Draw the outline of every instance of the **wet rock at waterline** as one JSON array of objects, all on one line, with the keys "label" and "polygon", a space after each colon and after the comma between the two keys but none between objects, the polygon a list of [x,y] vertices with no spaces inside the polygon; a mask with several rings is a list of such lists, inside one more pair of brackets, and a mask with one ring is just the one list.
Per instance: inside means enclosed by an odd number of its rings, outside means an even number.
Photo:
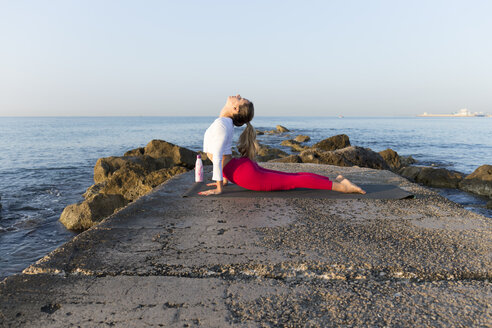
[{"label": "wet rock at waterline", "polygon": [[295,137],[294,140],[300,143],[306,142],[311,140],[311,138],[309,136],[305,135],[299,135]]},{"label": "wet rock at waterline", "polygon": [[290,132],[290,130],[285,127],[281,125],[277,125],[276,128],[277,132],[282,133],[286,132]]},{"label": "wet rock at waterline", "polygon": [[86,198],[98,193],[109,194],[120,194],[128,200],[132,201],[148,193],[154,188],[175,175],[189,171],[186,168],[178,166],[152,171],[148,171],[142,168],[141,166],[129,163],[118,170],[107,180],[89,187],[89,188],[84,195]]},{"label": "wet rock at waterline", "polygon": [[106,217],[110,216],[118,209],[128,204],[130,202],[121,195],[117,194],[98,194],[93,196],[81,203],[69,205],[63,211],[60,218],[60,221],[67,229],[80,231],[88,229],[99,222]]},{"label": "wet rock at waterline", "polygon": [[461,189],[470,192],[480,195],[485,196],[492,198],[492,165],[483,165],[478,167],[474,172],[467,176],[461,181],[460,186]]},{"label": "wet rock at waterline", "polygon": [[458,188],[463,176],[460,172],[452,171],[443,168],[421,167],[405,167],[399,171],[399,174],[408,179],[431,187],[444,188]]},{"label": "wet rock at waterline", "polygon": [[[59,219],[68,229],[77,230],[83,230],[87,229],[124,206],[149,192],[154,188],[175,175],[183,173],[194,167],[196,159],[198,153],[162,140],[153,140],[144,147],[137,148],[127,152],[121,157],[107,157],[99,159],[94,168],[94,178],[95,184],[87,189],[83,195],[85,199],[82,203],[74,204],[67,206]],[[204,164],[212,164],[206,155],[202,153]]]}]

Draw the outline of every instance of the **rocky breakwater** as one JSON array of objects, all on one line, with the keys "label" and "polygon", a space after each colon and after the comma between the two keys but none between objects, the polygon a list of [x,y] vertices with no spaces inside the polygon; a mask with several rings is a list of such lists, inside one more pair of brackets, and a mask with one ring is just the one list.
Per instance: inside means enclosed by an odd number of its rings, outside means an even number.
[{"label": "rocky breakwater", "polygon": [[417,162],[410,156],[401,156],[395,151],[389,148],[378,153],[366,148],[351,145],[349,137],[345,133],[324,139],[309,147],[301,143],[311,140],[308,136],[299,136],[294,139],[288,139],[281,142],[281,146],[288,146],[294,154],[290,155],[271,147],[267,150],[270,156],[262,156],[259,160],[286,163],[306,163],[325,164],[346,167],[354,166],[390,170],[410,180],[430,187],[458,189],[488,198],[487,208],[492,208],[492,165],[482,165],[471,174],[467,176],[463,173],[443,168],[411,166]]},{"label": "rocky breakwater", "polygon": [[460,189],[464,191],[478,195],[489,199],[486,206],[487,208],[492,209],[492,165],[483,165],[479,167],[472,173],[468,175],[455,171],[449,170],[442,168],[423,167],[411,166],[404,167],[397,172],[408,179],[431,187]]},{"label": "rocky breakwater", "polygon": [[[85,201],[67,206],[61,214],[60,220],[67,229],[80,231],[85,230],[95,225],[103,219],[113,214],[131,202],[148,193],[154,188],[175,175],[186,172],[194,167],[197,153],[188,149],[160,140],[151,140],[146,146],[131,150],[119,157],[115,156],[100,158],[94,168],[94,183],[83,195]],[[203,154],[205,164],[211,164]]]},{"label": "rocky breakwater", "polygon": [[[379,169],[390,169],[390,167],[380,154],[375,152],[370,149],[351,145],[348,135],[343,134],[330,137],[319,142],[310,147],[303,146],[303,150],[299,154],[295,154],[271,160],[274,162],[293,163],[304,163],[325,164],[346,167],[355,166]],[[290,144],[296,140],[289,140]],[[294,147],[291,147],[294,152]]]}]

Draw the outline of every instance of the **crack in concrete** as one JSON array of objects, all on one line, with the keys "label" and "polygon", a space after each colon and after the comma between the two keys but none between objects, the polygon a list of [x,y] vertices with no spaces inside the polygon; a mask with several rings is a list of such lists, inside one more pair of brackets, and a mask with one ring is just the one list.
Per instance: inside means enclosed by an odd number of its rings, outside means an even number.
[{"label": "crack in concrete", "polygon": [[95,277],[114,276],[151,276],[176,277],[200,279],[217,278],[228,280],[252,280],[270,279],[291,282],[326,281],[361,281],[366,280],[381,281],[396,280],[418,282],[451,281],[492,281],[492,276],[487,272],[459,272],[454,274],[446,272],[439,272],[425,275],[397,270],[374,268],[358,270],[351,267],[346,268],[342,265],[334,265],[328,270],[305,263],[287,263],[283,262],[272,266],[260,265],[219,265],[208,267],[189,268],[181,266],[161,266],[145,272],[133,272],[125,271],[115,272],[90,270],[79,268],[70,271],[36,268],[24,273],[29,274],[47,274],[67,276],[91,276]]}]

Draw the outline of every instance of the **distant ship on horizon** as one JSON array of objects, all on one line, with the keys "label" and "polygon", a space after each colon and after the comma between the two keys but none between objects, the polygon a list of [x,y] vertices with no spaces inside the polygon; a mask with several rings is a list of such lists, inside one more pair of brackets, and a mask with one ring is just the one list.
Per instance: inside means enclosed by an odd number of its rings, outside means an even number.
[{"label": "distant ship on horizon", "polygon": [[432,114],[425,112],[422,114],[416,116],[420,117],[492,117],[492,115],[488,115],[483,113],[484,112],[472,112],[465,108],[464,108],[455,113],[449,114]]}]

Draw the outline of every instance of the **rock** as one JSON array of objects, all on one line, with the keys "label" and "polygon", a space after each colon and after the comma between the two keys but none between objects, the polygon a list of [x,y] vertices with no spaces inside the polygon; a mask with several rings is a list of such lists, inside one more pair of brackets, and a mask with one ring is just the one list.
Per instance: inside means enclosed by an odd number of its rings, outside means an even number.
[{"label": "rock", "polygon": [[259,131],[261,130],[256,129],[256,134],[259,135],[264,135],[265,132],[263,131]]},{"label": "rock", "polygon": [[396,171],[400,169],[402,165],[401,162],[400,157],[397,152],[389,148],[385,150],[378,153],[383,157],[383,158],[386,162],[392,171]]},{"label": "rock", "polygon": [[483,165],[478,167],[474,172],[467,176],[461,181],[460,186],[461,189],[466,191],[480,195],[486,196],[492,199],[492,165]]},{"label": "rock", "polygon": [[279,149],[259,144],[259,149],[257,155],[257,159],[259,162],[268,161],[273,159],[280,158],[288,156],[289,155],[285,152]]},{"label": "rock", "polygon": [[283,126],[279,125],[278,126],[277,124],[276,129],[278,133],[290,132],[290,130]]},{"label": "rock", "polygon": [[[94,181],[96,184],[104,181],[110,178],[114,172],[127,165],[138,165],[143,169],[149,171],[159,170],[159,169],[172,167],[174,164],[171,157],[156,158],[146,155],[140,156],[128,156],[118,157],[112,156],[98,159],[94,168]],[[196,161],[196,154],[195,159]]]},{"label": "rock", "polygon": [[418,175],[422,169],[422,167],[409,166],[401,168],[398,173],[402,176],[412,181],[416,181],[416,179]]},{"label": "rock", "polygon": [[140,156],[144,155],[145,151],[145,149],[144,147],[141,147],[125,152],[124,156]]},{"label": "rock", "polygon": [[460,182],[463,178],[463,176],[460,172],[452,171],[442,168],[423,167],[420,171],[416,178],[416,182],[421,183],[427,186],[441,188],[458,188]]},{"label": "rock", "polygon": [[488,209],[492,209],[492,200],[491,200],[487,202],[486,207]]},{"label": "rock", "polygon": [[60,218],[61,223],[68,229],[80,231],[81,230],[86,230],[99,222],[104,218],[112,214],[117,210],[127,205],[128,201],[122,195],[114,194],[109,195],[105,194],[98,194],[80,203],[67,206],[63,211]]},{"label": "rock", "polygon": [[272,162],[289,163],[302,163],[302,159],[297,155],[291,155],[286,157],[270,160],[267,162]]},{"label": "rock", "polygon": [[408,179],[422,184],[427,186],[441,188],[458,188],[460,182],[463,178],[463,175],[460,173],[455,171],[451,171],[443,168],[421,167],[410,166],[402,168],[399,172],[400,175]]},{"label": "rock", "polygon": [[413,164],[417,163],[417,159],[416,161],[412,156],[408,155],[410,156],[400,156],[401,167],[410,166],[412,164]]},{"label": "rock", "polygon": [[330,151],[334,150],[341,149],[351,146],[348,135],[342,134],[340,135],[333,136],[331,137],[323,140],[313,145],[312,148],[317,148],[326,151]]},{"label": "rock", "polygon": [[[59,219],[68,229],[79,230],[84,230],[95,224],[104,217],[112,214],[115,210],[148,193],[154,188],[176,174],[184,173],[195,166],[197,153],[188,149],[160,140],[153,140],[144,147],[137,148],[126,152],[125,156],[100,158],[94,168],[94,185],[88,188],[84,195],[85,201],[81,203],[67,206]],[[205,153],[201,153],[204,164],[212,164]]]},{"label": "rock", "polygon": [[84,202],[67,206],[62,213],[60,220],[68,229],[75,230],[84,230],[89,228],[94,225],[105,217],[114,213],[114,211],[124,206],[130,202],[148,193],[154,188],[175,175],[187,172],[186,168],[178,166],[158,170],[149,172],[139,165],[134,163],[129,162],[117,170],[107,179],[90,187],[84,194],[85,200]]},{"label": "rock", "polygon": [[[176,166],[181,166],[192,170],[195,166],[197,153],[186,148],[175,145],[162,140],[151,140],[146,146],[131,150],[125,153],[125,156],[119,157],[112,156],[112,157],[99,158],[94,168],[94,183],[100,183],[111,177],[113,173],[122,167],[128,164],[135,164],[139,165],[144,169],[150,172],[166,168],[170,168]],[[211,161],[207,160],[203,153],[201,153],[204,158],[204,165],[210,165]]]},{"label": "rock", "polygon": [[99,183],[97,183],[89,187],[83,195],[84,198],[87,199],[92,197],[100,193],[101,191],[107,183],[108,179],[104,181]]},{"label": "rock", "polygon": [[154,171],[147,171],[138,165],[129,163],[118,170],[109,178],[102,182],[93,185],[87,189],[83,196],[87,199],[101,193],[106,194],[122,194],[127,200],[132,201],[144,195],[163,182],[175,175],[187,172],[188,170],[183,167],[177,166],[170,168],[166,168]]},{"label": "rock", "polygon": [[294,140],[300,143],[306,142],[311,140],[312,139],[308,136],[304,135],[299,135],[295,137]]},{"label": "rock", "polygon": [[154,188],[175,175],[189,171],[186,168],[177,166],[170,168],[166,168],[150,172],[143,170],[142,168],[135,165],[128,165],[116,171],[100,190],[100,193],[107,194],[121,194],[125,199],[133,201],[149,192]]},{"label": "rock", "polygon": [[292,139],[288,139],[281,142],[281,145],[284,146],[290,147],[292,151],[296,152],[300,152],[310,147],[300,145],[300,143]]},{"label": "rock", "polygon": [[197,153],[186,148],[175,145],[162,140],[153,140],[147,144],[144,151],[144,154],[154,158],[162,159],[163,158],[171,160],[172,166],[181,166],[185,167],[189,169],[193,169],[195,165]]},{"label": "rock", "polygon": [[303,163],[311,163],[335,165],[344,167],[355,166],[372,168],[377,169],[389,169],[389,167],[382,157],[377,153],[368,148],[364,148],[355,146],[351,146],[333,151],[323,151],[319,149],[313,148],[303,151],[299,155]]}]

